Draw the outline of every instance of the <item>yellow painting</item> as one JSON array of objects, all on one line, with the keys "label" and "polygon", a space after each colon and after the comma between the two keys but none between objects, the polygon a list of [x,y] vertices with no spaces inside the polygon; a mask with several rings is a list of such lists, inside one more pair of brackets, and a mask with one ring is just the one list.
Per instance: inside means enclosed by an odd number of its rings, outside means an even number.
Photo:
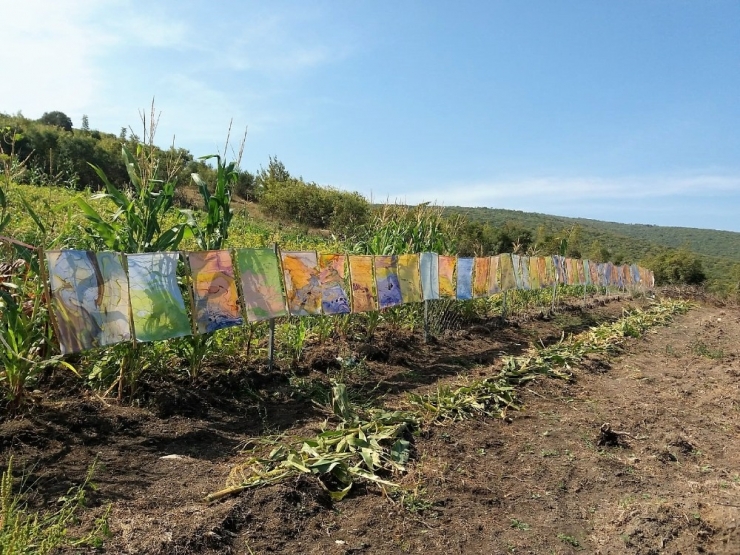
[{"label": "yellow painting", "polygon": [[490,257],[475,257],[474,262],[473,298],[488,297],[490,262]]},{"label": "yellow painting", "polygon": [[401,295],[404,303],[413,303],[422,301],[420,262],[419,254],[403,254],[398,256],[398,279],[401,291]]},{"label": "yellow painting", "polygon": [[377,310],[377,305],[375,293],[375,281],[373,273],[373,256],[352,256],[348,256],[352,294],[352,312],[364,312]]},{"label": "yellow painting", "polygon": [[440,297],[455,298],[457,293],[455,274],[457,258],[453,256],[446,256],[440,255],[438,267],[439,269],[439,287]]}]

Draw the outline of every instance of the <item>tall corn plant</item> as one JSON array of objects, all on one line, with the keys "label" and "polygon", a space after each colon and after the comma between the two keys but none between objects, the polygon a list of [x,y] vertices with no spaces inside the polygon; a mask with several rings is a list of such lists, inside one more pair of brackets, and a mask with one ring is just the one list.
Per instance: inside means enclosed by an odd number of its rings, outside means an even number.
[{"label": "tall corn plant", "polygon": [[422,252],[427,251],[441,253],[455,252],[456,242],[455,238],[461,224],[461,220],[444,218],[441,207],[426,203],[414,206],[387,204],[376,210],[370,223],[363,228],[352,249],[354,253],[382,255]]},{"label": "tall corn plant", "polygon": [[4,264],[0,284],[0,385],[4,390],[11,413],[20,408],[26,400],[28,384],[33,382],[44,368],[59,364],[77,373],[73,366],[61,360],[59,356],[48,357],[49,345],[51,336],[47,308],[44,298],[43,284],[37,272],[38,267],[32,259],[33,253],[24,249],[20,253],[26,256],[10,264]]},{"label": "tall corn plant", "polygon": [[[118,252],[129,253],[154,252],[176,250],[191,228],[184,222],[167,227],[162,222],[172,212],[176,181],[178,159],[163,158],[154,143],[154,138],[158,121],[153,105],[148,129],[145,113],[141,114],[144,131],[143,142],[137,144],[135,154],[123,144],[122,156],[130,181],[129,187],[124,190],[113,184],[100,167],[90,164],[104,184],[104,191],[93,195],[91,199],[107,199],[112,202],[116,209],[112,215],[97,210],[81,197],[76,202],[89,223],[88,233],[105,248]],[[123,354],[118,380],[118,397],[122,400],[126,384],[131,394],[135,393],[139,371],[139,354],[136,344],[132,343]]]},{"label": "tall corn plant", "polygon": [[[188,225],[199,248],[203,250],[217,250],[223,247],[228,238],[228,234],[233,215],[231,208],[232,191],[237,182],[239,175],[238,166],[244,145],[243,141],[236,161],[226,164],[219,154],[200,157],[201,161],[215,158],[217,163],[216,180],[212,194],[207,183],[198,173],[192,173],[192,179],[197,186],[203,200],[205,217],[201,224],[197,221],[193,212],[189,210],[182,210],[188,217]],[[206,355],[213,342],[213,333],[184,337],[178,344],[180,354],[188,361],[188,372],[191,380],[195,380],[201,369]]]},{"label": "tall corn plant", "polygon": [[144,159],[146,146],[139,144],[135,157],[124,144],[122,148],[122,155],[131,183],[130,188],[125,191],[120,189],[109,180],[101,168],[90,163],[104,185],[106,191],[92,195],[92,199],[109,199],[116,207],[115,213],[110,217],[98,211],[82,198],[77,198],[77,203],[90,225],[88,232],[107,248],[114,251],[127,253],[150,252],[173,250],[179,246],[189,228],[186,223],[179,223],[164,230],[161,225],[163,219],[173,206],[175,183],[173,178],[159,179],[159,160],[154,161],[152,168],[140,163]]},{"label": "tall corn plant", "polygon": [[10,220],[10,209],[7,197],[11,184],[22,176],[32,153],[28,154],[25,159],[21,159],[17,153],[16,148],[17,143],[23,138],[23,135],[13,128],[7,126],[0,129],[0,170],[2,170],[2,183],[0,183],[0,234],[6,228]]}]

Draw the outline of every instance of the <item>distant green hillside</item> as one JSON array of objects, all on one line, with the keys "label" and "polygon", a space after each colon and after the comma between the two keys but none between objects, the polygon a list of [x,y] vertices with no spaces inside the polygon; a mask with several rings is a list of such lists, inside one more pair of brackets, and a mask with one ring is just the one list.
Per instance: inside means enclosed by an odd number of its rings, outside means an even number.
[{"label": "distant green hillside", "polygon": [[573,218],[501,209],[457,207],[448,207],[444,209],[448,215],[460,214],[472,221],[487,223],[495,227],[513,223],[529,230],[534,234],[541,228],[551,232],[578,226],[580,230],[579,247],[584,257],[594,256],[594,252],[601,248],[609,251],[611,259],[630,261],[640,261],[670,249],[684,248],[699,255],[708,277],[710,286],[714,289],[725,289],[740,270],[740,233],[714,230],[607,222],[582,218]]},{"label": "distant green hillside", "polygon": [[740,233],[716,230],[636,224],[625,224],[584,219],[574,219],[574,221],[584,226],[596,227],[616,234],[675,248],[685,247],[694,252],[706,255],[733,259],[740,261]]}]

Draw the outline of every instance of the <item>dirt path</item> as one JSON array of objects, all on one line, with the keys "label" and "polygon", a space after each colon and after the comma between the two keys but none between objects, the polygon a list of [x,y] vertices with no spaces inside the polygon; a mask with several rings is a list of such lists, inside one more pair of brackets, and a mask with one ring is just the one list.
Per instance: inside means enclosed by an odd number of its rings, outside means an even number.
[{"label": "dirt path", "polygon": [[[415,461],[401,483],[410,493],[387,499],[375,487],[362,490],[333,506],[321,488],[307,478],[246,493],[209,506],[200,501],[206,493],[222,487],[229,468],[240,460],[237,449],[247,437],[268,432],[311,430],[323,417],[309,400],[296,396],[285,376],[247,373],[211,390],[190,391],[185,383],[157,393],[157,410],[103,405],[94,399],[57,398],[24,419],[0,423],[0,446],[3,459],[12,453],[31,470],[38,505],[52,499],[81,477],[96,455],[104,466],[98,473],[93,516],[112,503],[109,553],[310,553],[424,554],[561,553],[740,553],[740,342],[740,311],[703,306],[629,344],[624,354],[606,364],[599,360],[577,371],[575,382],[538,381],[521,391],[526,410],[509,414],[510,420],[469,421],[425,430],[415,439]],[[533,320],[512,328],[484,328],[459,333],[448,343],[425,347],[416,335],[394,337],[395,349],[375,351],[364,379],[369,383],[383,381],[388,403],[393,403],[410,390],[423,391],[440,381],[454,381],[458,373],[489,374],[501,351],[519,349],[531,342],[556,338],[562,329],[576,330],[618,316],[623,305],[615,303],[583,313],[567,312],[552,321]],[[599,445],[600,429],[606,423],[621,434],[617,445]]]}]

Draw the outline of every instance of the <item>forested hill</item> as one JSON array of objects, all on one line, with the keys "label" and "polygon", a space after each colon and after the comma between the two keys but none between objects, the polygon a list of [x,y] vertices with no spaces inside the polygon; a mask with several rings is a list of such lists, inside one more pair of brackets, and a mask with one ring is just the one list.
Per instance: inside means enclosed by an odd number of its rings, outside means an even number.
[{"label": "forested hill", "polygon": [[595,241],[615,252],[624,251],[645,256],[655,251],[655,247],[684,248],[707,257],[718,258],[740,261],[740,233],[716,230],[637,224],[627,224],[580,218],[572,218],[502,209],[458,207],[449,207],[445,210],[451,214],[463,214],[471,220],[498,226],[513,222],[533,231],[542,226],[548,229],[557,229],[579,225],[582,230],[582,241],[585,247]]},{"label": "forested hill", "polygon": [[711,256],[716,256],[740,260],[740,233],[717,230],[638,224],[624,224],[612,222],[604,222],[585,219],[575,219],[574,221],[584,226],[595,227],[621,235],[675,248],[685,247],[694,252]]}]

